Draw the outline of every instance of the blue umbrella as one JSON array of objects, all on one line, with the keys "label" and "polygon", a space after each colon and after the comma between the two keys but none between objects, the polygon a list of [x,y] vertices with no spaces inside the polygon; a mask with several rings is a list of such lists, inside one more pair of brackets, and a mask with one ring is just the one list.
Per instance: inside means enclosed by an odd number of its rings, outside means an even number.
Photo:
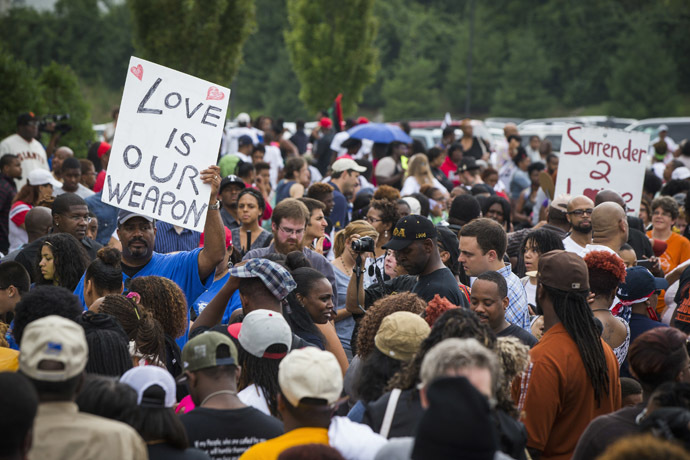
[{"label": "blue umbrella", "polygon": [[395,141],[399,141],[405,143],[412,143],[412,139],[400,128],[396,126],[383,123],[364,123],[356,126],[347,131],[351,138],[360,139],[367,139],[377,143],[382,143],[387,144]]}]

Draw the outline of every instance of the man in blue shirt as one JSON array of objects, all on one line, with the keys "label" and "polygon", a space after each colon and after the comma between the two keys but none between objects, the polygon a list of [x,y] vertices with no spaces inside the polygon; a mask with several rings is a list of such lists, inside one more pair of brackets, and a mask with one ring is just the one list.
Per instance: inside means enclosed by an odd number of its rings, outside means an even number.
[{"label": "man in blue shirt", "polygon": [[359,183],[358,178],[360,174],[366,170],[366,168],[357,164],[354,160],[347,158],[343,158],[334,162],[331,168],[332,172],[331,179],[328,183],[334,188],[334,205],[330,217],[336,232],[346,227],[349,222],[348,213],[348,201],[345,195],[352,194]]},{"label": "man in blue shirt", "polygon": [[[178,284],[185,294],[189,306],[212,282],[215,269],[224,256],[224,230],[219,211],[220,203],[217,198],[220,181],[220,169],[214,165],[201,172],[201,178],[203,182],[211,185],[211,195],[204,228],[205,240],[204,248],[199,248],[189,251],[172,254],[161,254],[154,251],[156,229],[153,218],[122,210],[118,213],[118,226],[117,233],[122,245],[122,258],[123,280],[127,289],[129,278],[152,275],[166,277]],[[78,295],[83,303],[84,277],[82,277],[74,292]],[[176,340],[181,349],[187,341],[187,332]]]}]

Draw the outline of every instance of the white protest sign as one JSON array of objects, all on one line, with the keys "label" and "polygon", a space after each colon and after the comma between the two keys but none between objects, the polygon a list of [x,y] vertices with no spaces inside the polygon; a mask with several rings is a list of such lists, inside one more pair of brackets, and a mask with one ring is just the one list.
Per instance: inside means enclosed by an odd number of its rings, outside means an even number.
[{"label": "white protest sign", "polygon": [[230,91],[226,88],[136,57],[131,57],[102,196],[102,202],[183,227],[199,231],[203,231],[212,186],[201,182],[200,172],[216,162],[225,120]]},{"label": "white protest sign", "polygon": [[630,214],[637,215],[640,204],[645,171],[648,159],[647,151],[649,143],[649,135],[641,132],[628,132],[616,129],[594,127],[572,126],[564,132],[561,143],[561,148],[555,192],[556,197],[562,194],[589,196],[593,201],[598,192],[604,189],[614,190],[622,196]]}]

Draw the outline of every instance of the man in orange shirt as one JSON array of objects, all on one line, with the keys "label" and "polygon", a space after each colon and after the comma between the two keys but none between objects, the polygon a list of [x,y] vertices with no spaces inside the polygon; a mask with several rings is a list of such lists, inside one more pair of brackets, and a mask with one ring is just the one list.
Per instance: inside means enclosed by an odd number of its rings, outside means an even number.
[{"label": "man in orange shirt", "polygon": [[568,459],[572,456],[579,437],[593,418],[619,409],[621,405],[621,395],[617,360],[611,348],[602,340],[587,301],[589,289],[588,271],[585,262],[576,254],[559,250],[555,250],[542,255],[538,262],[537,309],[543,312],[545,334],[531,351],[531,362],[526,372],[513,383],[513,398],[525,415],[523,420],[528,432],[527,446],[532,458]]}]

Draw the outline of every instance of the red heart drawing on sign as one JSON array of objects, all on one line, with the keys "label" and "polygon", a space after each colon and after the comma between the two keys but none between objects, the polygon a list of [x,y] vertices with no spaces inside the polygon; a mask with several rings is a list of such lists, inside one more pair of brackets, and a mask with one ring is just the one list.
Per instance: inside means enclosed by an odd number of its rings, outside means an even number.
[{"label": "red heart drawing on sign", "polygon": [[143,68],[141,64],[139,64],[139,65],[131,67],[130,70],[137,78],[141,81],[143,77]]},{"label": "red heart drawing on sign", "polygon": [[595,189],[586,188],[583,192],[583,196],[584,195],[589,198],[593,201],[595,200],[597,193],[598,195],[599,190]]},{"label": "red heart drawing on sign", "polygon": [[220,91],[217,87],[213,86],[212,86],[208,89],[207,96],[206,100],[221,100],[225,97],[224,93]]}]

